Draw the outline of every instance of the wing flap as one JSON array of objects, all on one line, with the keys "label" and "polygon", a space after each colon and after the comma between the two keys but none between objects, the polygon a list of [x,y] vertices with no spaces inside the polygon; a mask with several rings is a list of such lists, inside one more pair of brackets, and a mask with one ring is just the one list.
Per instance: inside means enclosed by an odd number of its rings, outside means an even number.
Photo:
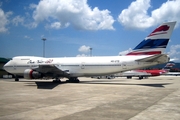
[{"label": "wing flap", "polygon": [[156,54],[158,55],[154,55],[149,57],[136,60],[138,62],[155,62],[164,63],[169,61],[169,59],[168,55],[164,54]]}]

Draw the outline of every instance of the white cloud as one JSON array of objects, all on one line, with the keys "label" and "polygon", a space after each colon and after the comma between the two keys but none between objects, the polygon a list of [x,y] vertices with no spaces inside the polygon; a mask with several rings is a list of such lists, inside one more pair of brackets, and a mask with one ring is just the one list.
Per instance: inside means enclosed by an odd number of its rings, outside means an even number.
[{"label": "white cloud", "polygon": [[29,9],[34,9],[38,6],[37,5],[32,3],[32,4],[29,5]]},{"label": "white cloud", "polygon": [[110,15],[110,11],[106,9],[107,10],[100,10],[96,7],[93,9],[91,9],[87,3],[87,0],[42,0],[38,3],[38,5],[31,4],[30,7],[31,8],[35,8],[34,12],[33,13],[33,18],[37,24],[41,22],[42,21],[46,20],[50,22],[52,22],[49,20],[53,20],[58,21],[59,24],[60,22],[61,27],[66,27],[67,25],[67,23],[77,29],[84,30],[102,30],[106,29],[110,30],[114,30],[114,27],[112,26],[114,22],[114,21],[113,17]]},{"label": "white cloud", "polygon": [[83,54],[79,54],[75,57],[87,57],[89,55]]},{"label": "white cloud", "polygon": [[12,23],[16,26],[18,26],[19,22],[22,26],[24,23],[24,17],[22,17],[18,15],[19,16],[17,16],[12,19]]},{"label": "white cloud", "polygon": [[51,25],[48,24],[44,27],[48,29],[50,28],[53,29],[58,29],[65,28],[69,26],[69,23],[66,23],[63,27],[60,22],[55,22],[53,23],[49,24]]},{"label": "white cloud", "polygon": [[31,22],[31,23],[25,25],[26,27],[31,28],[35,28],[39,25],[35,22]]},{"label": "white cloud", "polygon": [[171,45],[170,47],[170,51],[168,53],[171,59],[180,60],[180,44],[176,44],[178,45]]},{"label": "white cloud", "polygon": [[119,54],[120,56],[125,55],[133,50],[131,49],[133,48],[130,48],[127,50],[119,52]]},{"label": "white cloud", "polygon": [[29,36],[25,35],[24,38],[29,39],[27,38],[31,38]]},{"label": "white cloud", "polygon": [[86,53],[90,51],[90,47],[88,46],[82,45],[84,46],[81,46],[78,50],[79,52]]},{"label": "white cloud", "polygon": [[170,46],[170,50],[169,55],[175,56],[174,55],[180,54],[180,52],[178,52],[179,50],[177,52],[177,49],[180,49],[180,44],[176,44],[178,45],[172,45]]},{"label": "white cloud", "polygon": [[51,28],[60,29],[61,27],[61,23],[59,22],[55,22],[51,24]]},{"label": "white cloud", "polygon": [[26,39],[32,40],[34,39],[26,35],[23,37]]},{"label": "white cloud", "polygon": [[8,30],[6,26],[10,23],[9,22],[8,17],[13,14],[12,13],[12,12],[3,13],[5,12],[0,8],[0,33],[5,32],[9,31]]},{"label": "white cloud", "polygon": [[18,15],[13,18],[12,17],[11,23],[16,26],[21,25],[23,26],[31,29],[32,28],[36,28],[38,24],[35,22],[33,20],[29,12],[25,12],[25,16],[19,15]]},{"label": "white cloud", "polygon": [[127,9],[124,9],[120,14],[118,18],[118,20],[121,24],[127,28],[140,29],[144,29],[152,26],[155,25],[159,24],[165,21],[178,21],[176,22],[180,23],[180,0],[169,0],[161,5],[160,7],[151,11],[151,15],[148,15],[148,10],[151,6],[150,4],[150,0],[137,0],[133,2],[132,2]]}]

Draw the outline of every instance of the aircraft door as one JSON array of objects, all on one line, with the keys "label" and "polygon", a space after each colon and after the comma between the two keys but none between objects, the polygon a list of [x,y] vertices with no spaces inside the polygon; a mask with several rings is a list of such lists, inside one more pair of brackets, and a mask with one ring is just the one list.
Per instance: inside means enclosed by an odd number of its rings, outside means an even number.
[{"label": "aircraft door", "polygon": [[14,71],[15,70],[16,70],[17,65],[15,63],[13,66]]},{"label": "aircraft door", "polygon": [[125,69],[127,69],[127,65],[126,62],[123,62],[122,64],[122,68]]},{"label": "aircraft door", "polygon": [[85,63],[83,61],[80,66],[81,66],[81,69],[85,69]]}]

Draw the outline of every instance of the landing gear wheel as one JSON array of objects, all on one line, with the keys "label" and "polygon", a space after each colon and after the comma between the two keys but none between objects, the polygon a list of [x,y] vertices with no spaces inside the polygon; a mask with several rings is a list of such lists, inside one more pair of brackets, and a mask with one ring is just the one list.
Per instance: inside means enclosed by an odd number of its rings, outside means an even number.
[{"label": "landing gear wheel", "polygon": [[66,80],[66,82],[71,83],[79,83],[79,79],[75,78],[69,78],[69,80]]},{"label": "landing gear wheel", "polygon": [[143,79],[143,76],[139,76],[139,80]]},{"label": "landing gear wheel", "polygon": [[19,81],[19,79],[16,75],[15,80],[15,81]]},{"label": "landing gear wheel", "polygon": [[53,80],[54,83],[61,83],[61,80],[59,78],[55,78],[57,79]]},{"label": "landing gear wheel", "polygon": [[80,82],[79,79],[77,79],[73,82],[78,83]]},{"label": "landing gear wheel", "polygon": [[132,76],[127,76],[127,79],[132,79]]}]

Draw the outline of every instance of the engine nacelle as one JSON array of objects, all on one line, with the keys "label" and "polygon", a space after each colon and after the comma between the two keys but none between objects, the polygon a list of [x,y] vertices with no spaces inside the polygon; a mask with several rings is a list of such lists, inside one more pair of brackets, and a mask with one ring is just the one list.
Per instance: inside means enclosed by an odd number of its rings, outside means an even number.
[{"label": "engine nacelle", "polygon": [[24,72],[24,78],[27,79],[37,79],[42,78],[42,74],[38,72],[31,69],[26,69]]}]

